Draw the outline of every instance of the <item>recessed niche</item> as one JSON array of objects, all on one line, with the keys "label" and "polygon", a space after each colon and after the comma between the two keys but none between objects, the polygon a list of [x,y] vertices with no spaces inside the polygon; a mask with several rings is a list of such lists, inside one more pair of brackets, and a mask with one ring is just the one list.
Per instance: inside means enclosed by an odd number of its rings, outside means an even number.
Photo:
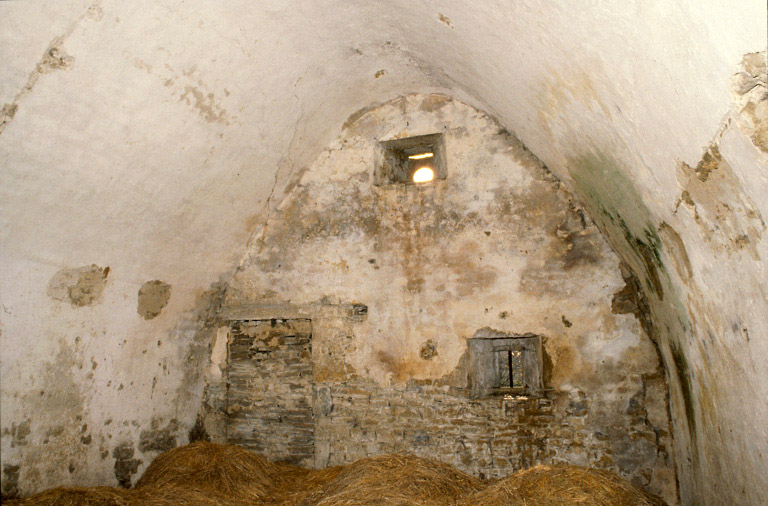
[{"label": "recessed niche", "polygon": [[429,184],[437,180],[446,178],[446,164],[443,137],[441,133],[381,141],[377,146],[374,175],[374,182],[378,185],[400,184],[419,185]]}]

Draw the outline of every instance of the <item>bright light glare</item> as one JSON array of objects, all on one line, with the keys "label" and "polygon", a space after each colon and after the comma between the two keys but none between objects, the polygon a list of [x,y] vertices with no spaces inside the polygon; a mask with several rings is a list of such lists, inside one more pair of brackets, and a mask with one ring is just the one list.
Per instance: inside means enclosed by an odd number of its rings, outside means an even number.
[{"label": "bright light glare", "polygon": [[423,183],[432,181],[434,178],[434,171],[429,167],[422,167],[418,169],[413,173],[413,182],[418,183]]},{"label": "bright light glare", "polygon": [[433,156],[435,155],[431,152],[427,152],[423,153],[414,155],[411,155],[407,158],[417,160],[434,157]]}]

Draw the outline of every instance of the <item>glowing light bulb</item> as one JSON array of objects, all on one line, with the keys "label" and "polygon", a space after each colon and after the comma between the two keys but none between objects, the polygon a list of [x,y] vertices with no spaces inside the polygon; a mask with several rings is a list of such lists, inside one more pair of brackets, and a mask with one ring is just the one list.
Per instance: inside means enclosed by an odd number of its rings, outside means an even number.
[{"label": "glowing light bulb", "polygon": [[412,178],[414,183],[423,183],[432,181],[434,178],[434,172],[432,168],[428,167],[421,167],[414,172]]},{"label": "glowing light bulb", "polygon": [[430,152],[426,152],[419,154],[411,155],[407,158],[417,160],[434,157],[434,153]]}]

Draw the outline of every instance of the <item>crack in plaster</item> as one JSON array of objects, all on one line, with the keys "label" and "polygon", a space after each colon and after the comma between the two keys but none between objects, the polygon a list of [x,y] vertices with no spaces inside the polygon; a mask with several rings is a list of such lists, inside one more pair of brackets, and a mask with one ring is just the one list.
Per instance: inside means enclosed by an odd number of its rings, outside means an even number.
[{"label": "crack in plaster", "polygon": [[[299,125],[305,124],[303,120],[306,113],[296,92],[296,88],[303,78],[299,77],[294,83],[293,88],[293,94],[296,105],[299,109],[299,115],[295,123],[291,139],[288,145],[287,155],[283,154],[278,162],[272,186],[265,202],[263,210],[261,214],[266,216],[263,222],[265,224],[269,222],[273,215],[275,210],[271,205],[273,196],[279,182],[286,166],[289,165],[289,174],[294,172],[295,168],[295,164],[290,154],[293,153],[299,129]],[[251,246],[257,238],[261,236],[261,232],[257,234],[253,234],[251,238],[248,242],[247,247]]]}]

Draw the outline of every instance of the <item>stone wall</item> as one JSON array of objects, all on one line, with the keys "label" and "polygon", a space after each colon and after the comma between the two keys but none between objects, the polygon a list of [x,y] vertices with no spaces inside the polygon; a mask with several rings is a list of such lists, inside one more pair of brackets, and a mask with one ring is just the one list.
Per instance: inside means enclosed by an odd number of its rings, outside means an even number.
[{"label": "stone wall", "polygon": [[[405,451],[440,458],[476,474],[495,477],[535,463],[566,462],[610,468],[674,502],[678,502],[664,378],[657,352],[635,315],[642,315],[642,296],[594,224],[556,178],[513,137],[485,114],[442,95],[412,95],[361,112],[319,158],[290,184],[291,194],[252,241],[227,289],[222,318],[226,321],[300,317],[312,320],[312,349],[314,466],[322,467],[388,451]],[[540,398],[470,398],[466,342],[483,329],[497,335],[542,335],[544,395]],[[374,153],[378,141],[440,132],[444,137],[448,177],[429,185],[375,185],[372,178]],[[213,438],[222,438],[231,415],[226,398],[227,361],[220,357],[212,366],[205,400],[206,428]]]},{"label": "stone wall", "polygon": [[238,321],[231,326],[228,348],[227,387],[226,399],[228,416],[226,438],[228,443],[247,447],[273,460],[287,461],[302,465],[312,465],[314,461],[314,434],[312,402],[311,325],[309,320],[273,320]]},{"label": "stone wall", "polygon": [[[325,404],[316,421],[315,429],[316,461],[323,466],[343,464],[368,456],[389,453],[412,453],[449,463],[467,472],[486,478],[498,478],[539,463],[569,463],[613,469],[642,487],[658,488],[664,480],[655,471],[670,465],[669,438],[664,417],[648,418],[645,403],[655,404],[663,399],[665,386],[662,377],[636,377],[638,392],[626,403],[624,412],[613,412],[594,396],[586,394],[573,398],[566,394],[551,392],[541,398],[507,397],[468,398],[466,392],[443,386],[414,382],[398,388],[381,388],[369,382],[359,381],[319,387],[319,393]],[[618,417],[625,418],[623,427],[612,427],[604,422]]]},{"label": "stone wall", "polygon": [[[214,440],[245,446],[274,459],[320,468],[349,463],[361,458],[388,453],[410,453],[440,460],[465,471],[486,478],[498,478],[532,465],[566,463],[612,469],[639,485],[659,493],[674,494],[671,447],[666,400],[667,386],[660,371],[625,378],[618,392],[606,387],[590,392],[568,392],[551,388],[551,369],[541,396],[489,395],[474,399],[470,387],[473,372],[465,358],[450,376],[439,380],[410,380],[400,384],[383,386],[354,374],[329,375],[328,363],[323,361],[335,336],[357,333],[365,318],[351,312],[333,312],[334,306],[321,303],[309,306],[252,306],[238,310],[252,313],[257,320],[233,320],[229,329],[227,361],[221,363],[225,373],[217,379],[209,377],[204,408],[206,434]],[[319,323],[313,331],[309,319],[263,319],[267,315],[314,316]],[[319,343],[313,350],[310,345],[311,337]],[[549,357],[545,338],[543,353]],[[223,413],[222,424],[215,421]]]}]

